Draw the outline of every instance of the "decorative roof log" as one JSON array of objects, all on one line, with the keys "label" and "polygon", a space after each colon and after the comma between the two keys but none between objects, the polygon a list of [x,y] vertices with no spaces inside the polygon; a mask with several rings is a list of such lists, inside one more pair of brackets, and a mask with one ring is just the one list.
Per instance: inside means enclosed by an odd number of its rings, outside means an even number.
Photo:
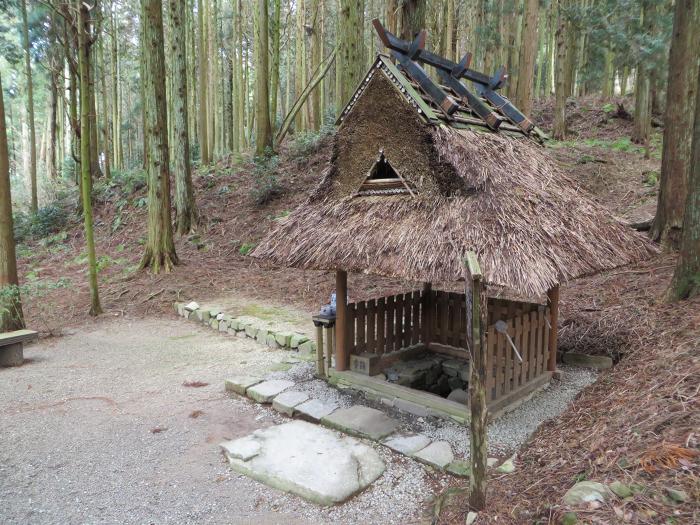
[{"label": "decorative roof log", "polygon": [[[499,120],[494,119],[495,114],[482,102],[474,96],[469,97],[464,91],[468,89],[458,79],[463,78],[474,83],[478,94],[490,102],[514,124],[524,132],[529,133],[535,125],[506,98],[496,92],[504,84],[507,77],[505,67],[501,66],[492,77],[469,68],[471,60],[471,54],[467,53],[458,64],[424,49],[426,35],[424,30],[420,32],[416,39],[412,42],[404,41],[385,29],[378,19],[373,19],[373,25],[381,41],[397,58],[404,57],[404,62],[399,61],[406,71],[413,76],[411,69],[418,68],[424,77],[432,83],[423,69],[413,61],[424,63],[436,68],[444,82],[462,97],[466,99],[472,109],[493,129],[497,129]],[[433,88],[427,92],[433,99],[436,95],[443,101],[445,100]],[[414,77],[424,89],[423,82]]]},{"label": "decorative roof log", "polygon": [[495,113],[478,97],[470,91],[455,77],[439,69],[438,74],[441,80],[456,93],[465,100],[468,106],[480,117],[484,120],[491,129],[496,130],[501,126],[502,119]]},{"label": "decorative roof log", "polygon": [[512,122],[520,128],[523,132],[528,133],[536,126],[507,99],[489,87],[476,84],[476,88],[478,93],[490,102]]},{"label": "decorative roof log", "polygon": [[[381,41],[388,49],[402,53],[407,55],[410,45],[410,43],[400,39],[385,29],[378,19],[374,19],[373,24]],[[418,59],[423,62],[434,67],[450,72],[458,64],[426,50],[422,50]],[[471,81],[479,83],[486,86],[490,84],[491,78],[482,73],[466,68],[461,77]]]},{"label": "decorative roof log", "polygon": [[[458,103],[438,86],[417,63],[410,59],[410,55],[392,50],[392,54],[398,61],[401,66],[419,85],[424,92],[431,97],[438,107],[439,107],[448,115],[452,115],[459,107]],[[422,31],[416,39],[415,43],[419,41],[424,31]],[[414,53],[421,53],[420,49],[412,51]]]}]

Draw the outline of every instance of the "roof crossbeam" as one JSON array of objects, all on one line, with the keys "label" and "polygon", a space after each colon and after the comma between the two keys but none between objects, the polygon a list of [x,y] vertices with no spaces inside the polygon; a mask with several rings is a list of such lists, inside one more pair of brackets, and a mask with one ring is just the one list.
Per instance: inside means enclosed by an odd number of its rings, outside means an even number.
[{"label": "roof crossbeam", "polygon": [[421,58],[424,49],[426,33],[423,29],[410,44],[405,52],[393,49],[391,51],[392,56],[395,57],[403,69],[417,82],[420,87],[435,103],[446,115],[450,116],[458,110],[459,104],[428,76],[424,69],[415,61]]},{"label": "roof crossbeam", "polygon": [[[432,82],[423,69],[413,61],[424,63],[436,68],[442,80],[463,98],[467,99],[469,106],[493,129],[497,129],[501,119],[473,94],[459,80],[463,78],[474,83],[477,93],[488,101],[524,132],[529,133],[535,125],[505,97],[495,91],[503,86],[507,77],[505,67],[500,67],[492,77],[469,68],[471,60],[471,53],[466,54],[458,64],[424,49],[426,31],[422,30],[413,42],[404,41],[385,29],[378,19],[373,19],[373,25],[381,41],[399,61],[410,75],[417,69],[431,84]],[[444,96],[449,98],[439,87],[435,86]],[[434,99],[432,87],[431,92],[425,91]],[[414,77],[424,89],[423,82]]]}]

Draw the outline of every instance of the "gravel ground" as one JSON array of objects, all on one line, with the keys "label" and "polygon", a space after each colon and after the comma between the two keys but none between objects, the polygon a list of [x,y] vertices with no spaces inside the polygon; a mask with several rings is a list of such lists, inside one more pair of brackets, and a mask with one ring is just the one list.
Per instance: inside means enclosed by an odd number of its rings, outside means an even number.
[{"label": "gravel ground", "polygon": [[[488,434],[489,453],[493,456],[502,457],[510,455],[519,449],[542,422],[559,415],[581,390],[595,381],[596,375],[595,371],[561,365],[562,377],[560,381],[554,381],[549,385],[512,411],[505,414],[489,425]],[[347,389],[342,391],[327,385],[324,381],[313,379],[315,367],[314,363],[299,363],[287,372],[274,372],[270,377],[295,381],[297,385],[294,389],[304,391],[317,398],[332,401],[343,407],[359,404],[367,405],[381,410],[402,421],[404,430],[423,433],[435,440],[447,440],[451,445],[457,457],[469,458],[469,433],[467,427],[448,420],[435,417],[416,417],[366,398],[363,394]]]},{"label": "gravel ground", "polygon": [[[0,370],[0,524],[87,523],[230,523],[234,524],[411,523],[420,519],[424,501],[446,484],[446,478],[381,447],[376,448],[387,463],[386,473],[365,491],[340,507],[325,509],[277,491],[230,471],[217,446],[221,441],[241,437],[259,428],[286,421],[271,410],[223,392],[223,378],[240,373],[260,374],[289,357],[287,352],[270,350],[249,339],[223,336],[205,328],[173,319],[124,320],[104,318],[67,336],[43,341],[24,350],[28,361],[21,367]],[[314,380],[308,387],[331,392],[344,399],[343,395]],[[197,388],[184,385],[192,380],[209,384]]]}]

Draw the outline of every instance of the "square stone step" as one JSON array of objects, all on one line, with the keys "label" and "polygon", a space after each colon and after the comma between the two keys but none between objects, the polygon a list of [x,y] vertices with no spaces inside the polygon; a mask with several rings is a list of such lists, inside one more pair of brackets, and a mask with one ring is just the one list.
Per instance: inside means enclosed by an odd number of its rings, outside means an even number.
[{"label": "square stone step", "polygon": [[234,392],[241,395],[245,395],[248,388],[253,386],[262,382],[262,378],[252,376],[242,375],[240,376],[236,376],[225,380],[225,390],[227,391]]},{"label": "square stone step", "polygon": [[291,417],[295,411],[295,407],[308,400],[309,398],[307,393],[296,391],[285,391],[274,398],[272,404],[272,408]]},{"label": "square stone step", "polygon": [[446,441],[435,441],[426,447],[411,455],[413,457],[424,463],[440,469],[445,469],[454,459],[454,455],[450,444]]},{"label": "square stone step", "polygon": [[398,434],[387,437],[382,443],[386,446],[395,451],[405,455],[410,455],[423,449],[429,445],[431,441],[427,436],[420,434]]},{"label": "square stone step", "polygon": [[391,418],[382,412],[372,408],[360,405],[356,405],[349,408],[340,409],[322,419],[322,423],[328,426],[352,435],[368,438],[377,441],[393,433],[399,426],[399,422]]},{"label": "square stone step", "polygon": [[295,407],[296,413],[303,419],[313,422],[318,422],[324,417],[329,415],[335,411],[338,407],[335,403],[325,402],[315,399],[312,399],[300,404]]},{"label": "square stone step", "polygon": [[246,390],[246,395],[250,398],[260,403],[271,403],[274,397],[295,385],[292,381],[284,380],[268,380],[251,387]]}]

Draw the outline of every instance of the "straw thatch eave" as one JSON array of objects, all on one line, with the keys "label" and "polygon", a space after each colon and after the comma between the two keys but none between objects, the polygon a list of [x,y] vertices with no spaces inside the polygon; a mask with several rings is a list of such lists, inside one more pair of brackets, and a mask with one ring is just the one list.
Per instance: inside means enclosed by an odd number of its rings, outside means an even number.
[{"label": "straw thatch eave", "polygon": [[476,191],[470,196],[423,194],[416,197],[403,196],[355,197],[351,194],[329,198],[327,190],[340,175],[333,161],[329,164],[319,188],[259,244],[251,255],[280,265],[296,268],[361,272],[414,281],[440,282],[461,280],[464,275],[463,260],[468,250],[475,250],[487,282],[508,288],[526,296],[538,296],[560,282],[624,265],[647,257],[656,250],[645,238],[619,222],[605,209],[576,190],[574,186],[553,164],[542,149],[526,139],[440,127],[432,130],[434,146],[441,159],[452,164],[457,174]]}]

